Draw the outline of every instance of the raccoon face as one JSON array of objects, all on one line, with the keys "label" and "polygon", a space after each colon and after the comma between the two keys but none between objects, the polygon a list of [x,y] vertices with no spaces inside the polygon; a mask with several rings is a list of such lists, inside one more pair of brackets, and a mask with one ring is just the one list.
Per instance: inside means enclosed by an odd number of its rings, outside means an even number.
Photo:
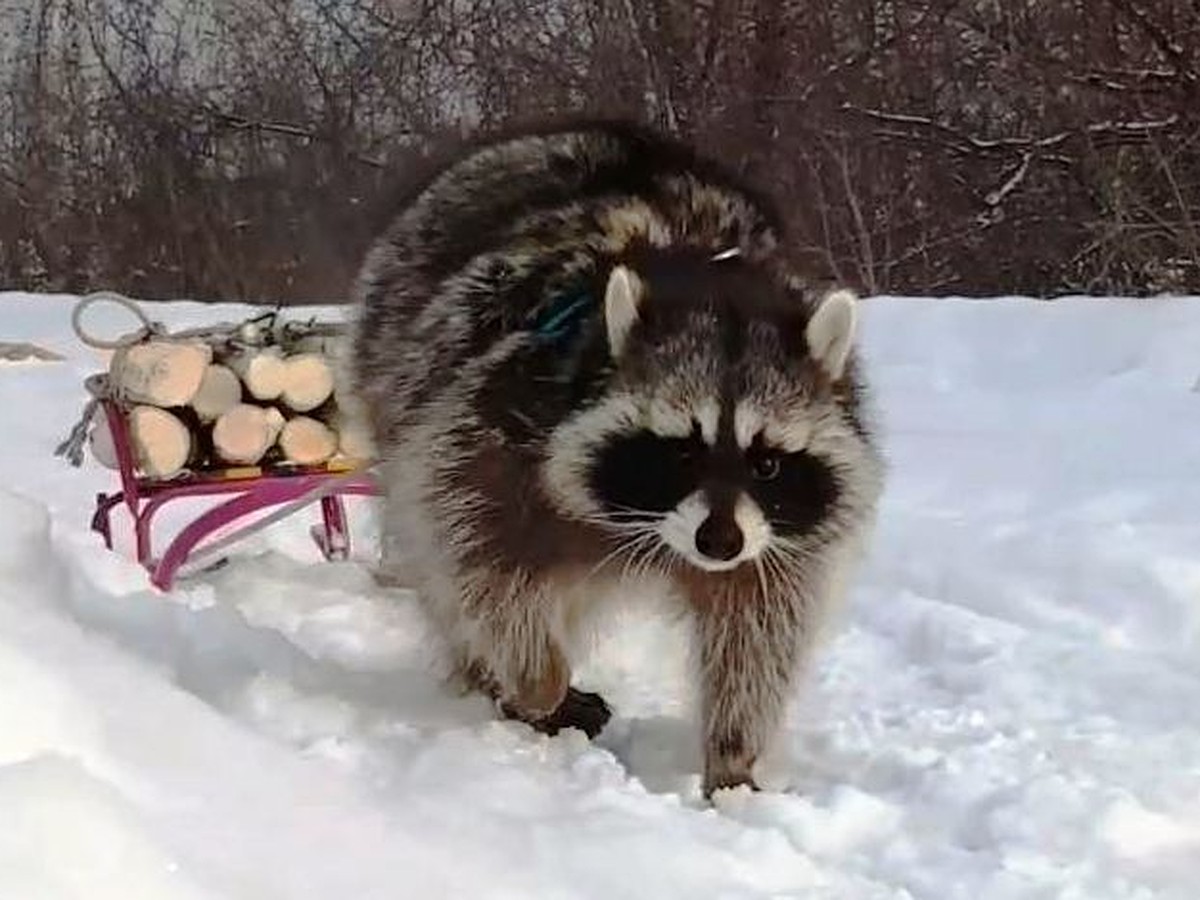
[{"label": "raccoon face", "polygon": [[561,505],[623,537],[650,560],[666,549],[704,571],[725,571],[768,557],[794,560],[846,525],[869,505],[876,476],[873,453],[847,399],[846,369],[855,323],[854,298],[844,291],[828,295],[810,316],[794,297],[787,297],[770,279],[739,264],[716,267],[649,267],[645,272],[616,267],[609,281],[605,304],[606,333],[617,371],[610,394],[560,427],[551,440],[546,479]]}]

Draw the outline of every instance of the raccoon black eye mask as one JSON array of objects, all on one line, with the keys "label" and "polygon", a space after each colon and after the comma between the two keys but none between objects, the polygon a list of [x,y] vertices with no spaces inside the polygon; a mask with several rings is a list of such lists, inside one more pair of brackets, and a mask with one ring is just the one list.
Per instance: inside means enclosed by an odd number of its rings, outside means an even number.
[{"label": "raccoon black eye mask", "polygon": [[716,458],[697,432],[686,438],[666,437],[644,430],[613,441],[601,451],[592,471],[592,489],[609,513],[624,513],[628,518],[642,513],[647,520],[657,520],[713,478],[727,487],[740,485],[761,508],[772,530],[788,537],[803,534],[824,519],[838,491],[837,480],[830,467],[805,451],[787,452],[770,448],[758,437],[746,453],[727,461]]},{"label": "raccoon black eye mask", "polygon": [[608,512],[644,513],[652,519],[671,510],[698,486],[704,447],[698,439],[662,437],[647,430],[614,441],[601,450],[592,470],[591,487]]},{"label": "raccoon black eye mask", "polygon": [[805,534],[826,518],[835,503],[839,488],[837,477],[829,465],[806,451],[783,452],[760,446],[751,448],[747,455],[753,481],[748,488],[750,494],[759,504],[773,530],[781,535],[791,537]]},{"label": "raccoon black eye mask", "polygon": [[647,575],[668,585],[691,619],[697,647],[704,793],[755,782],[753,767],[776,733],[809,651],[869,532],[882,482],[882,464],[860,405],[867,392],[853,351],[857,300],[846,291],[818,292],[788,268],[781,219],[770,200],[691,148],[628,124],[586,123],[485,139],[459,150],[408,185],[394,219],[370,250],[357,280],[360,315],[352,362],[357,390],[370,411],[382,468],[381,573],[415,589],[460,684],[493,698],[497,712],[548,734],[573,726],[594,737],[612,714],[603,699],[572,685],[573,627],[614,585],[636,593]]}]

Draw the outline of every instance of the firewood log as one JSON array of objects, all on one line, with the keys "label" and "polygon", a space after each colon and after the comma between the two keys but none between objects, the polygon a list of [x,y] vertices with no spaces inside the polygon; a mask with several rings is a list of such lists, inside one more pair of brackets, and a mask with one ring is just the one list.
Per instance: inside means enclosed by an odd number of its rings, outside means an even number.
[{"label": "firewood log", "polygon": [[131,409],[128,415],[130,436],[139,469],[147,475],[154,477],[169,477],[181,471],[188,464],[193,448],[193,436],[181,419],[165,409],[148,405],[139,405]]},{"label": "firewood log", "polygon": [[218,417],[212,428],[213,453],[225,463],[248,465],[257,463],[276,440],[278,428],[268,409],[250,404],[239,403]]},{"label": "firewood log", "polygon": [[271,430],[271,437],[273,444],[277,439],[286,421],[285,417],[277,407],[272,406],[264,408],[268,424]]},{"label": "firewood log", "polygon": [[251,397],[260,401],[271,401],[280,397],[286,382],[286,366],[281,352],[275,347],[268,348],[245,348],[227,357],[223,362],[236,373],[243,383]]},{"label": "firewood log", "polygon": [[191,401],[191,405],[202,422],[212,422],[242,401],[242,383],[232,369],[216,363],[209,365],[206,369],[198,391]]},{"label": "firewood log", "polygon": [[280,432],[278,442],[286,460],[299,464],[316,464],[327,460],[336,453],[338,445],[337,436],[328,426],[316,419],[306,416],[295,416],[287,421]]},{"label": "firewood log", "polygon": [[212,349],[207,344],[191,341],[150,340],[120,348],[113,356],[110,365],[110,383],[119,396],[133,403],[167,407],[182,406],[190,403],[199,389],[207,367],[212,359]]},{"label": "firewood log", "polygon": [[332,396],[334,388],[334,380],[332,368],[325,357],[317,353],[301,353],[284,358],[285,369],[281,394],[282,401],[291,409],[300,413],[307,413],[321,406]]}]

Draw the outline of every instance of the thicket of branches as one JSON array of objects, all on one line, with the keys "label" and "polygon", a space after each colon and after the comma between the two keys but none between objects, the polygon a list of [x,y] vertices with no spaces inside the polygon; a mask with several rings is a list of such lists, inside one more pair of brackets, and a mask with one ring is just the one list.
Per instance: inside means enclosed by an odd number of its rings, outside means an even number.
[{"label": "thicket of branches", "polygon": [[1191,0],[415,0],[0,0],[0,284],[72,291],[106,286],[142,295],[302,300],[338,300],[379,217],[390,176],[439,137],[566,112],[634,116],[689,138],[781,193],[794,227],[796,251],[812,269],[872,291],[963,294],[1200,291],[1200,2]]}]

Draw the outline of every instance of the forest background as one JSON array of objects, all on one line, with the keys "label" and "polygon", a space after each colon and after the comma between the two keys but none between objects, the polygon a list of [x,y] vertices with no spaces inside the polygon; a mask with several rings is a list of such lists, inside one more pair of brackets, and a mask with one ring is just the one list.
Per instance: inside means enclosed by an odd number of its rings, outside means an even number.
[{"label": "forest background", "polygon": [[105,287],[144,297],[299,302],[343,300],[365,244],[386,216],[389,184],[442,140],[567,113],[633,117],[695,142],[782,198],[798,260],[816,276],[837,278],[866,292],[934,295],[1200,293],[1200,0],[576,0],[376,2],[369,0],[0,0],[0,287],[76,293]]}]

